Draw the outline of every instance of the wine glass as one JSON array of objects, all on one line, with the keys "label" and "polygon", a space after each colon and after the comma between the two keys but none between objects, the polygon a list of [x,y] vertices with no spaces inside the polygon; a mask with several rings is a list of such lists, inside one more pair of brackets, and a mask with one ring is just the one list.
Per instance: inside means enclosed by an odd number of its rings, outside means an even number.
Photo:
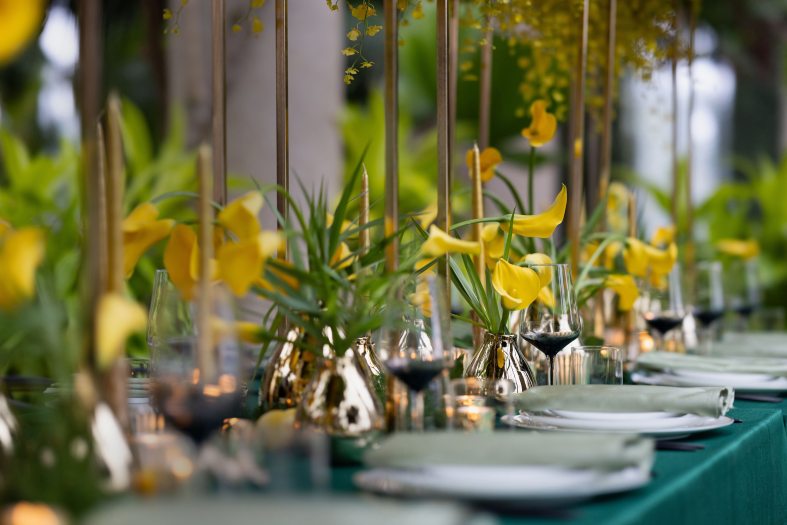
[{"label": "wine glass", "polygon": [[725,272],[725,292],[727,296],[727,303],[731,310],[737,314],[738,318],[735,328],[739,331],[745,331],[749,326],[752,315],[760,303],[760,295],[757,265],[756,261],[752,260],[745,261],[737,259],[729,262]]},{"label": "wine glass", "polygon": [[429,286],[431,317],[431,337],[427,330],[427,326],[423,319],[415,309],[408,312],[404,330],[398,340],[393,338],[379,348],[385,369],[408,387],[412,431],[424,431],[424,418],[423,409],[424,399],[423,392],[435,378],[451,365],[450,352],[445,343],[451,342],[449,321],[447,316],[446,297],[436,276],[430,275],[427,279]]},{"label": "wine glass", "polygon": [[202,443],[228,419],[241,415],[242,388],[240,382],[240,351],[234,328],[234,311],[228,292],[220,285],[211,285],[205,305],[204,322],[199,323],[196,305],[183,299],[164,273],[158,273],[151,306],[148,340],[153,352],[152,382],[154,405],[168,424],[187,435],[198,445]]},{"label": "wine glass", "polygon": [[725,312],[724,305],[724,299],[722,266],[720,262],[704,262],[697,265],[694,283],[694,295],[693,316],[700,323],[699,336],[700,349],[704,352],[708,352],[712,344],[714,329],[718,320],[722,318]]},{"label": "wine glass", "polygon": [[551,276],[549,286],[551,290],[552,301],[545,301],[537,300],[528,307],[523,316],[520,326],[520,336],[543,353],[548,357],[547,385],[556,385],[554,362],[555,356],[567,346],[579,337],[582,327],[582,323],[576,303],[571,277],[570,269],[567,264],[538,264],[529,266],[543,276],[545,273]]},{"label": "wine glass", "polygon": [[657,334],[655,348],[659,350],[665,350],[665,335],[682,324],[685,315],[681,287],[679,266],[675,265],[672,271],[668,274],[666,282],[662,285],[652,285],[643,301],[642,315],[652,332]]}]

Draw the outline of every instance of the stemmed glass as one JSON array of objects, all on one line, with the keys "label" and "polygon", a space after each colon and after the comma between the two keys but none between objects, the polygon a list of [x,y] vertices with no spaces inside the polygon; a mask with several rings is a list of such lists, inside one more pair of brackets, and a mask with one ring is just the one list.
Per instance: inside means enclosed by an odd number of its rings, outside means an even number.
[{"label": "stemmed glass", "polygon": [[756,261],[752,260],[744,261],[736,260],[729,263],[725,273],[725,291],[729,308],[739,316],[736,328],[741,332],[747,329],[752,315],[760,302],[760,294]]},{"label": "stemmed glass", "polygon": [[694,296],[693,315],[702,327],[698,331],[700,347],[705,352],[709,352],[712,343],[714,328],[718,320],[724,316],[724,294],[722,280],[722,267],[720,262],[705,262],[697,264],[694,284]]},{"label": "stemmed glass", "polygon": [[427,333],[425,320],[414,311],[409,313],[404,332],[399,339],[380,346],[381,357],[386,370],[407,386],[410,399],[411,428],[415,431],[424,431],[424,418],[423,409],[424,399],[423,392],[435,378],[452,365],[450,357],[451,353],[446,344],[451,341],[445,296],[435,276],[428,276],[431,316],[431,336]]},{"label": "stemmed glass", "polygon": [[567,346],[579,337],[582,326],[581,318],[576,304],[570,269],[567,264],[540,264],[529,266],[541,275],[545,273],[551,276],[549,285],[552,299],[548,301],[537,300],[528,307],[523,316],[520,327],[520,336],[543,353],[548,357],[548,371],[547,375],[548,385],[556,385],[554,361],[556,355]]},{"label": "stemmed glass", "polygon": [[680,273],[679,268],[676,264],[669,275],[665,284],[660,286],[651,286],[643,302],[642,315],[649,327],[658,335],[655,346],[657,350],[665,350],[665,335],[682,324],[685,314],[681,288]]},{"label": "stemmed glass", "polygon": [[[159,271],[156,275],[149,316],[148,342],[152,353],[152,381],[154,405],[167,423],[187,435],[197,444],[201,444],[229,418],[239,416],[241,411],[240,352],[234,328],[234,314],[229,295],[221,286],[211,286],[207,322],[205,327],[196,322],[196,306],[183,298],[169,280],[165,271]],[[200,346],[199,337],[205,331],[209,332]]]}]

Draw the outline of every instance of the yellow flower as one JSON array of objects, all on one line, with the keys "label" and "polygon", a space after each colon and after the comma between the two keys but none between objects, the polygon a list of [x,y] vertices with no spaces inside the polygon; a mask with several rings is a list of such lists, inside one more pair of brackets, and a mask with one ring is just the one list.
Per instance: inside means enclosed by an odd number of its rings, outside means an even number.
[{"label": "yellow flower", "polygon": [[478,255],[481,247],[479,242],[459,240],[446,233],[435,225],[431,225],[429,232],[429,237],[424,243],[421,248],[421,253],[426,256],[433,257],[439,257],[451,253],[464,253]]},{"label": "yellow flower", "polygon": [[723,239],[716,243],[716,248],[722,253],[728,255],[745,259],[751,259],[757,256],[760,250],[758,242],[754,240]]},{"label": "yellow flower", "polygon": [[125,343],[130,335],[145,328],[147,320],[147,314],[141,306],[117,293],[104,294],[98,301],[95,325],[95,342],[97,354],[97,364],[100,369],[105,369],[125,353]]},{"label": "yellow flower", "polygon": [[255,16],[254,16],[252,20],[252,32],[255,34],[261,34],[264,29],[263,23],[261,19],[259,17]]},{"label": "yellow flower", "polygon": [[352,265],[353,261],[352,253],[346,243],[341,242],[335,253],[333,255],[330,262],[331,266],[337,269],[342,269]]},{"label": "yellow flower", "polygon": [[527,139],[532,147],[541,147],[550,141],[555,135],[557,128],[557,120],[555,116],[547,111],[547,101],[540,99],[533,102],[530,108],[532,119],[530,126],[522,130],[522,136]]},{"label": "yellow flower", "polygon": [[43,260],[45,248],[43,231],[37,228],[31,227],[13,230],[4,222],[4,226],[0,227],[0,310],[9,311],[33,296],[35,289],[35,280],[36,270]]},{"label": "yellow flower", "polygon": [[[533,253],[525,256],[522,260],[525,263],[529,265],[547,265],[553,262],[550,257],[542,253]],[[532,268],[539,276],[542,288],[548,286],[552,280],[552,269],[549,267],[545,267]]]},{"label": "yellow flower", "polygon": [[375,9],[372,5],[361,2],[358,6],[352,7],[351,5],[351,13],[353,17],[359,20],[364,20],[368,17],[374,16],[376,13]]},{"label": "yellow flower", "polygon": [[[353,223],[345,219],[342,224],[340,231],[341,233],[345,233],[349,229],[352,227]],[[327,213],[326,221],[326,225],[329,229],[333,225],[334,221],[334,217],[333,214]]]},{"label": "yellow flower", "polygon": [[0,2],[0,65],[8,62],[23,50],[27,44],[35,38],[41,25],[45,4],[44,0],[6,0]]},{"label": "yellow flower", "polygon": [[229,322],[218,317],[211,317],[211,330],[214,338],[214,342],[218,342],[229,337],[236,337],[239,341],[251,344],[261,343],[263,332],[259,324],[247,321],[241,321]]},{"label": "yellow flower", "polygon": [[[493,147],[486,147],[480,154],[480,158],[481,182],[487,182],[494,177],[496,168],[502,161],[502,157],[499,151]],[[466,162],[469,172],[472,173],[473,167],[473,149],[467,150],[466,158]]]},{"label": "yellow flower", "polygon": [[431,317],[431,297],[429,291],[428,282],[424,279],[419,279],[415,292],[410,295],[409,299],[411,304],[419,308],[424,316],[428,318]]},{"label": "yellow flower", "polygon": [[[533,215],[515,215],[513,223],[513,232],[518,235],[529,237],[547,238],[551,236],[558,225],[562,223],[565,213],[567,201],[567,191],[564,184],[561,190],[550,207],[541,214]],[[508,231],[509,221],[505,220],[500,223],[504,231]]]},{"label": "yellow flower", "polygon": [[628,209],[630,198],[630,193],[627,187],[623,184],[619,182],[612,182],[609,186],[607,193],[606,216],[606,220],[607,224],[612,231],[623,232],[627,231],[628,227]]},{"label": "yellow flower", "polygon": [[154,244],[165,238],[171,231],[176,221],[170,219],[158,220],[159,210],[152,203],[143,203],[136,207],[124,220],[122,224],[123,239],[124,272],[127,279],[132,275],[136,265],[143,254]]},{"label": "yellow flower", "polygon": [[278,232],[262,232],[253,238],[242,240],[236,243],[232,242],[225,243],[217,251],[217,264],[220,278],[225,283],[232,293],[239,297],[245,295],[253,284],[261,279],[265,261],[276,254],[282,244],[282,237]]},{"label": "yellow flower", "polygon": [[[200,252],[195,232],[186,225],[178,224],[172,230],[164,255],[164,263],[170,278],[181,294],[184,300],[189,301],[193,299],[196,285],[199,278],[199,268]],[[218,269],[213,259],[210,271],[213,279],[217,273]]]},{"label": "yellow flower", "polygon": [[358,28],[352,28],[346,35],[347,38],[351,41],[357,41],[361,34]]},{"label": "yellow flower", "polygon": [[539,292],[537,300],[549,308],[554,308],[555,304],[555,300],[552,291],[551,287],[547,286],[543,286]]},{"label": "yellow flower", "polygon": [[258,215],[263,206],[263,196],[258,192],[254,191],[245,194],[235,199],[219,212],[217,220],[220,225],[231,232],[240,240],[254,238],[261,230]]},{"label": "yellow flower", "polygon": [[503,256],[505,248],[505,236],[500,229],[498,223],[490,223],[483,226],[481,236],[481,240],[484,246],[484,251],[487,265],[491,270],[497,261]]},{"label": "yellow flower", "polygon": [[635,238],[629,238],[626,242],[626,247],[623,252],[624,263],[629,274],[640,277],[645,277],[650,269],[652,275],[665,275],[669,273],[677,260],[677,244],[671,243],[668,248],[662,250],[649,245]]},{"label": "yellow flower", "polygon": [[621,311],[630,311],[639,295],[639,292],[635,280],[631,275],[617,274],[613,274],[607,276],[604,282],[604,286],[614,291],[619,297],[619,301],[618,306]]},{"label": "yellow flower", "polygon": [[513,265],[502,259],[497,262],[492,275],[492,285],[502,299],[504,307],[510,310],[519,310],[527,308],[537,298],[542,287],[539,275],[531,269]]},{"label": "yellow flower", "polygon": [[667,226],[658,227],[653,234],[650,242],[653,246],[657,247],[661,247],[669,245],[675,241],[676,229],[677,228],[673,225]]},{"label": "yellow flower", "polygon": [[437,203],[433,202],[421,211],[418,215],[418,221],[421,227],[426,231],[432,223],[436,220],[438,212]]}]

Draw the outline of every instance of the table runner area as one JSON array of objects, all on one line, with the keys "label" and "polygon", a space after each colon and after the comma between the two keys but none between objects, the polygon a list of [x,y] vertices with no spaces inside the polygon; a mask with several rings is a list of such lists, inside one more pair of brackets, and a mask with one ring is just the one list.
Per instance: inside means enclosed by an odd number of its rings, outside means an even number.
[{"label": "table runner area", "polygon": [[[579,524],[642,525],[725,523],[780,524],[787,522],[787,434],[782,412],[770,404],[750,403],[745,407],[732,410],[730,416],[744,421],[704,435],[691,441],[706,445],[705,450],[693,452],[675,451],[658,451],[653,471],[654,477],[649,485],[632,493],[606,497],[581,504],[570,510],[571,519],[531,518],[524,516],[498,516],[499,523],[507,525],[573,523]],[[351,479],[356,469],[342,468],[333,470],[333,489],[339,492],[354,492]]]}]

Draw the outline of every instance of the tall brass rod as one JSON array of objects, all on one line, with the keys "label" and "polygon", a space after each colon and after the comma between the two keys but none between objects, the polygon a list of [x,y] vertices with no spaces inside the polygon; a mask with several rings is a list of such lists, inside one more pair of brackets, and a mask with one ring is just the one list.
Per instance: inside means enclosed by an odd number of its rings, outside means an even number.
[{"label": "tall brass rod", "polygon": [[455,136],[457,116],[458,82],[459,15],[459,9],[458,0],[450,0],[449,9],[449,81],[450,119],[451,125],[449,131],[449,141],[452,146],[452,149],[456,147],[456,140]]},{"label": "tall brass rod", "polygon": [[692,163],[693,159],[692,120],[695,96],[693,72],[693,66],[695,46],[696,18],[696,0],[690,3],[689,44],[687,64],[688,70],[688,112],[686,125],[687,135],[686,168],[685,182],[686,214],[686,238],[684,254],[685,259],[686,275],[691,283],[693,279],[695,267],[694,222],[694,211],[692,197],[693,176]]},{"label": "tall brass rod", "polygon": [[223,206],[227,201],[227,176],[226,147],[227,143],[226,128],[226,70],[225,37],[226,18],[225,13],[225,0],[212,0],[212,136],[213,166],[213,200]]},{"label": "tall brass rod", "polygon": [[[436,60],[437,64],[436,78],[437,84],[437,149],[438,161],[437,182],[438,204],[437,225],[447,232],[451,225],[451,202],[450,198],[451,178],[452,146],[449,139],[451,135],[450,109],[449,70],[449,31],[448,0],[436,0],[437,12],[436,32],[437,54]],[[450,283],[449,267],[444,257],[439,266],[439,273],[444,282],[443,290],[449,291]]]},{"label": "tall brass rod", "polygon": [[108,234],[108,267],[107,290],[111,292],[122,293],[124,286],[123,255],[122,224],[123,216],[123,151],[121,133],[121,115],[119,96],[113,93],[109,98],[107,108],[107,122],[106,145],[107,156],[106,199],[106,218]]},{"label": "tall brass rod", "polygon": [[617,0],[609,0],[608,15],[607,53],[606,76],[604,90],[603,124],[602,137],[601,165],[598,197],[599,202],[606,197],[611,175],[612,149],[612,123],[613,119],[615,84],[617,79],[616,74],[616,35],[617,13]]},{"label": "tall brass rod", "polygon": [[488,28],[485,32],[485,37],[483,45],[481,49],[480,72],[479,99],[479,122],[478,141],[481,151],[490,145],[491,101],[492,77],[493,61],[493,39],[494,37],[491,25],[492,23],[491,19],[487,19]]},{"label": "tall brass rod", "polygon": [[368,227],[370,210],[370,197],[368,171],[365,164],[362,165],[361,187],[361,191],[359,209],[359,227],[364,229],[359,232],[359,244],[364,255],[369,251],[371,244],[371,233]]},{"label": "tall brass rod", "polygon": [[[100,188],[98,168],[97,128],[101,90],[101,61],[103,40],[101,34],[101,0],[81,0],[77,3],[79,32],[78,99],[80,114],[82,146],[81,191],[83,202],[83,227],[86,233],[84,244],[86,263],[84,267],[82,281],[85,311],[90,313],[95,312],[98,298],[106,281],[100,278],[104,270],[102,262],[105,252],[101,245],[103,238],[101,234],[103,211],[100,204],[103,193]],[[91,369],[95,364],[95,352],[91,341],[85,348],[85,362]],[[87,333],[93,333],[93,315],[87,315]]]},{"label": "tall brass rod", "polygon": [[212,306],[211,289],[211,260],[213,256],[213,210],[211,199],[213,194],[211,169],[212,163],[210,146],[203,145],[198,149],[197,163],[198,189],[199,187],[198,217],[199,273],[197,304],[198,328],[197,351],[197,361],[200,375],[198,379],[207,384],[211,384],[216,378],[216,371],[212,357],[213,351],[213,341],[211,333],[211,310]]},{"label": "tall brass rod", "polygon": [[671,71],[671,108],[672,112],[671,127],[672,183],[672,190],[671,213],[673,223],[677,228],[679,216],[680,182],[679,171],[680,169],[678,147],[678,133],[679,129],[678,122],[679,105],[678,88],[678,77],[677,73],[679,46],[679,0],[675,0],[674,5],[675,12],[674,15],[675,32],[672,44]]},{"label": "tall brass rod", "polygon": [[399,109],[398,84],[398,23],[397,0],[384,0],[384,29],[385,33],[384,52],[384,80],[385,92],[384,96],[385,116],[385,190],[384,233],[387,238],[391,238],[391,242],[386,246],[386,267],[388,271],[395,271],[398,267],[398,241],[394,236],[398,227],[399,215],[398,207],[399,181],[398,152],[398,131]]},{"label": "tall brass rod", "polygon": [[570,185],[569,235],[571,246],[571,262],[572,270],[576,276],[579,268],[580,234],[583,187],[583,165],[585,108],[584,99],[588,41],[589,0],[583,0],[583,5],[579,28],[578,45],[572,94],[570,133]]},{"label": "tall brass rod", "polygon": [[[289,193],[289,142],[288,119],[288,33],[287,0],[276,0],[275,7],[275,42],[276,64],[276,143],[277,165],[277,184]],[[280,215],[286,220],[288,219],[288,204],[284,195],[277,194],[277,209]],[[281,258],[286,258],[286,246],[278,253]]]}]

